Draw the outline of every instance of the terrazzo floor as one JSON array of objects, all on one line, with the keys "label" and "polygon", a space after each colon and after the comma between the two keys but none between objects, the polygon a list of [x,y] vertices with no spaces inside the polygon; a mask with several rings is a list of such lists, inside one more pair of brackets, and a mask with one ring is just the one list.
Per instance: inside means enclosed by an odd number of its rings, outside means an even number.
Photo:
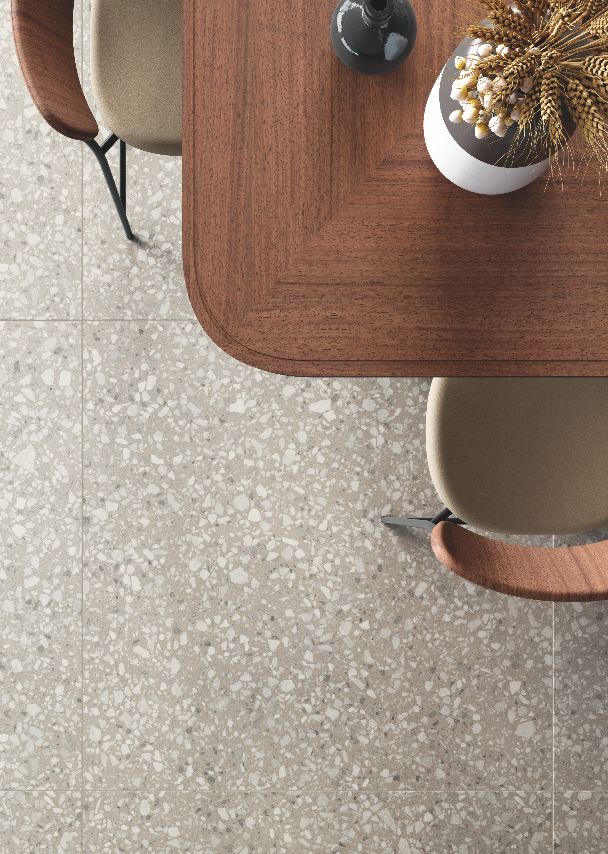
[{"label": "terrazzo floor", "polygon": [[[608,850],[608,648],[605,605],[559,606],[514,600],[469,586],[440,568],[423,533],[396,534],[378,524],[381,512],[435,510],[439,506],[426,467],[423,436],[428,379],[373,380],[293,379],[269,375],[239,364],[213,345],[195,321],[186,296],[180,257],[180,162],[130,152],[130,215],[140,242],[126,244],[95,163],[81,145],[65,142],[41,122],[25,91],[11,45],[8,0],[2,0],[0,91],[0,650],[0,851],[9,854],[149,852],[533,852],[600,852]],[[78,5],[77,48],[86,81],[86,11]]]}]

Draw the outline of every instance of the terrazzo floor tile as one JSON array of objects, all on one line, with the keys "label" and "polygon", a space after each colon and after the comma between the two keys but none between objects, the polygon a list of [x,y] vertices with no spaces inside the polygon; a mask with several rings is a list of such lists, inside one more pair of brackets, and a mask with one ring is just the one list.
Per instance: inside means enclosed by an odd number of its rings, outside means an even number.
[{"label": "terrazzo floor tile", "polygon": [[0,54],[3,60],[0,70],[0,159],[2,166],[0,178],[0,319],[72,319],[80,316],[81,254],[82,227],[81,184],[82,144],[64,139],[46,124],[31,101],[21,74],[13,44],[9,2],[4,0],[0,14]]},{"label": "terrazzo floor tile", "polygon": [[608,836],[606,830],[608,826],[608,794],[601,792],[579,791],[567,791],[556,796],[555,807],[555,850],[567,854],[604,854],[608,849]]},{"label": "terrazzo floor tile", "polygon": [[608,711],[595,711],[584,707],[579,710],[572,710],[568,713],[557,715],[555,721],[555,781],[556,791],[577,790],[608,790]]},{"label": "terrazzo floor tile", "polygon": [[[608,666],[606,662],[608,647],[606,636],[606,602],[591,603],[561,603],[555,605],[555,707],[556,715],[555,740],[555,763],[556,787],[558,791],[608,788],[606,726],[608,722]],[[569,546],[600,541],[608,536],[606,529],[574,536],[554,538],[556,546]]]},{"label": "terrazzo floor tile", "polygon": [[566,714],[572,711],[608,711],[608,614],[605,602],[591,603],[561,603],[555,605],[555,629],[556,711],[560,714]]},{"label": "terrazzo floor tile", "polygon": [[[127,242],[99,167],[92,155],[84,160],[84,240],[83,257],[84,313],[87,319],[157,318],[192,319],[193,314],[186,291],[181,254],[181,158],[163,157],[128,148],[128,216],[137,240]],[[118,147],[108,154],[114,173],[118,176]]]},{"label": "terrazzo floor tile", "polygon": [[77,323],[0,323],[0,528],[2,544],[0,579],[2,584],[0,652],[4,674],[0,691],[0,788],[71,788],[80,775],[81,682],[80,467],[81,427],[80,384],[80,335]]},{"label": "terrazzo floor tile", "polygon": [[[122,581],[98,583],[93,569],[88,590],[85,634],[87,703],[85,715],[87,784],[93,786],[132,788],[166,784],[197,788],[236,787],[247,778],[251,785],[263,785],[275,778],[288,786],[302,786],[314,780],[313,731],[306,723],[314,679],[314,657],[302,629],[297,627],[296,600],[285,600],[279,584],[242,586],[211,559],[195,573],[196,558],[183,564],[178,559],[139,569],[137,562],[96,564],[96,571],[114,579],[133,569]],[[267,601],[274,590],[278,607],[286,608],[276,616],[267,610]],[[109,608],[111,598],[118,604],[116,611]]]},{"label": "terrazzo floor tile", "polygon": [[90,854],[107,854],[132,850],[162,852],[178,851],[190,854],[221,852],[232,854],[309,851],[330,854],[344,851],[371,854],[413,854],[417,852],[454,852],[458,854],[483,854],[493,852],[549,852],[551,844],[551,820],[549,799],[545,796],[516,794],[501,795],[492,793],[452,796],[360,793],[353,795],[323,793],[285,797],[278,794],[247,794],[238,799],[220,797],[215,803],[198,793],[165,793],[131,795],[103,794],[90,797],[85,814],[85,844]]},{"label": "terrazzo floor tile", "polygon": [[80,793],[58,792],[0,792],[0,850],[5,854],[82,854],[81,839],[81,805]]},{"label": "terrazzo floor tile", "polygon": [[608,539],[608,527],[604,528],[599,528],[594,530],[572,535],[555,535],[554,542],[555,547],[569,546],[600,542]]},{"label": "terrazzo floor tile", "polygon": [[321,722],[325,783],[338,788],[355,787],[426,790],[485,789],[492,785],[532,791],[549,790],[551,785],[551,611],[546,606],[513,600],[474,588],[446,574],[431,584],[421,579],[432,577],[434,560],[427,543],[409,547],[408,557],[414,569],[408,589],[402,586],[394,600],[359,596],[335,615],[323,640],[319,709],[326,709]]}]

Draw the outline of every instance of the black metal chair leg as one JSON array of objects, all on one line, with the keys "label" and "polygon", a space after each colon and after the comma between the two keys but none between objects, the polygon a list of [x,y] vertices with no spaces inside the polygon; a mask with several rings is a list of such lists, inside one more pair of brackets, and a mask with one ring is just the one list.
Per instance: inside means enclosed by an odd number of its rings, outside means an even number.
[{"label": "black metal chair leg", "polygon": [[86,143],[95,155],[101,168],[128,240],[132,241],[135,239],[126,213],[126,146],[121,139],[120,144],[120,192],[118,189],[106,156],[108,152],[118,139],[115,135],[111,135],[101,146],[94,140]]},{"label": "black metal chair leg", "polygon": [[439,522],[447,520],[458,525],[467,525],[464,521],[452,516],[450,509],[446,508],[434,517],[425,517],[385,516],[381,517],[381,522],[388,527],[399,528],[422,528],[428,530],[432,530]]},{"label": "black metal chair leg", "polygon": [[382,524],[388,527],[397,528],[421,528],[431,530],[435,527],[435,523],[430,518],[416,517],[383,516],[381,519]]},{"label": "black metal chair leg", "polygon": [[126,143],[122,140],[120,140],[120,197],[124,211],[126,214],[127,206],[126,202],[127,186],[127,152]]}]

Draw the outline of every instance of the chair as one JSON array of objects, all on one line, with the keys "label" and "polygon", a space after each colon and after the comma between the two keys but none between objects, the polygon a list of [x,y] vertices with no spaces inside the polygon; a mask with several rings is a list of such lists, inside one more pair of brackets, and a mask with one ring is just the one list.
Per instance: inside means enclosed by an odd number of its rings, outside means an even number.
[{"label": "chair", "polygon": [[[66,137],[84,142],[97,157],[128,240],[135,239],[126,214],[126,144],[155,153],[178,156],[181,152],[181,0],[92,0],[91,54],[93,90],[104,121],[111,132],[102,144],[95,141],[100,129],[85,98],[75,62],[73,40],[73,0],[12,0],[12,16],[14,39],[22,71],[34,103],[49,125]],[[120,178],[117,186],[106,156],[118,141],[119,145]]]},{"label": "chair", "polygon": [[519,597],[556,601],[582,601],[608,598],[608,542],[564,548],[534,548],[491,539],[463,528],[465,524],[502,534],[572,534],[596,529],[608,524],[608,378],[452,378],[432,380],[427,409],[427,456],[432,480],[447,509],[432,517],[382,517],[383,524],[396,528],[422,527],[432,530],[431,545],[440,562],[464,579],[488,588]]}]

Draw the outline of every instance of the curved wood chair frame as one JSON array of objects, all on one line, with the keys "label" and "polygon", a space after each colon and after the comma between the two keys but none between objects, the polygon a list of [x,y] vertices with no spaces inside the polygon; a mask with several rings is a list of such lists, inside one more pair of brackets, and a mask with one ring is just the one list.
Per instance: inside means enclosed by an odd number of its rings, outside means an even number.
[{"label": "curved wood chair frame", "polygon": [[120,140],[120,192],[117,187],[107,160],[107,153],[119,139],[113,134],[101,145],[95,141],[99,128],[83,92],[75,59],[73,39],[74,15],[74,0],[11,0],[12,25],[15,45],[22,73],[33,101],[44,119],[54,130],[68,138],[84,142],[95,153],[128,239],[132,241],[133,235],[126,214],[126,145]]},{"label": "curved wood chair frame", "polygon": [[435,526],[431,536],[432,548],[439,561],[454,573],[475,584],[513,596],[546,601],[592,601],[608,599],[608,541],[579,546],[558,548],[527,547],[487,538],[446,521]]},{"label": "curved wood chair frame", "polygon": [[434,518],[402,517],[383,517],[382,522],[389,527],[400,528],[420,527],[431,530],[431,544],[436,557],[450,571],[476,585],[515,597],[558,602],[582,602],[608,599],[608,541],[566,548],[528,547],[492,539],[465,529],[462,521],[451,517],[451,512],[447,509]]}]

